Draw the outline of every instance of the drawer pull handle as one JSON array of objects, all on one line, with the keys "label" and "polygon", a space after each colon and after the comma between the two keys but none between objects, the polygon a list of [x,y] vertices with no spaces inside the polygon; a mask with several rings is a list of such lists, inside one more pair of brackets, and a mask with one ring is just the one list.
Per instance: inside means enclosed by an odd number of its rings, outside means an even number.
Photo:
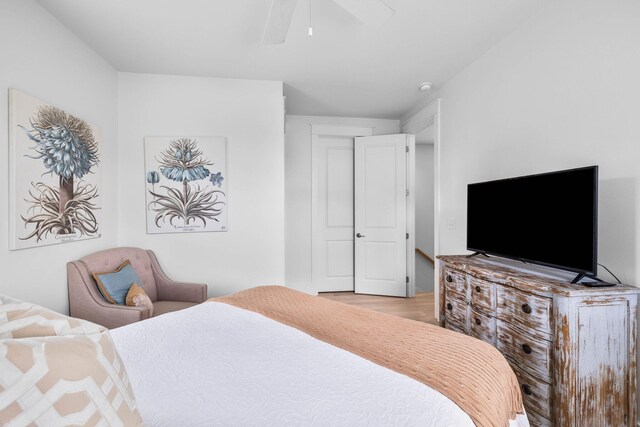
[{"label": "drawer pull handle", "polygon": [[477,319],[476,317],[475,322],[477,325],[481,325],[481,321],[478,317]]},{"label": "drawer pull handle", "polygon": [[525,304],[522,305],[522,309],[524,313],[529,314],[532,312],[532,309],[530,305],[525,303]]},{"label": "drawer pull handle", "polygon": [[480,286],[476,286],[475,289],[476,292],[479,293],[480,293],[482,289],[481,288]]},{"label": "drawer pull handle", "polygon": [[522,350],[527,354],[531,354],[532,350],[532,348],[527,344],[523,344],[522,346]]},{"label": "drawer pull handle", "polygon": [[454,280],[453,279],[452,276],[448,275],[446,277],[446,281],[450,283]]},{"label": "drawer pull handle", "polygon": [[522,387],[523,393],[529,396],[532,395],[532,391],[531,387],[527,384],[523,384]]},{"label": "drawer pull handle", "polygon": [[448,310],[452,310],[453,307],[451,303],[447,303],[446,307],[447,307]]}]

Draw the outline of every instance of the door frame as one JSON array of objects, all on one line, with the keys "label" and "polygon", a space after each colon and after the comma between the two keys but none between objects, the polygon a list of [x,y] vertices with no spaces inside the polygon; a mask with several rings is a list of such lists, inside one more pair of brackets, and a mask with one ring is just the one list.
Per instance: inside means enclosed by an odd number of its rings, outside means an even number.
[{"label": "door frame", "polygon": [[408,278],[406,293],[406,297],[415,297],[416,289],[416,268],[415,244],[416,240],[415,209],[415,200],[416,196],[415,187],[415,177],[416,171],[415,166],[416,154],[415,135],[404,132],[406,134],[407,152],[406,160],[407,164],[406,168],[407,174],[407,190],[408,192],[406,200],[407,206],[406,220],[407,224],[407,231],[408,237],[406,243],[406,251],[407,255],[406,266],[406,274]]},{"label": "door frame", "polygon": [[[441,152],[441,126],[440,122],[441,112],[441,98],[436,98],[427,105],[404,121],[401,126],[401,132],[408,133],[414,135],[432,125],[434,126],[434,229],[434,258],[440,254],[440,218],[441,214],[440,205],[441,205],[440,186]],[[436,259],[434,267],[434,310],[435,316],[439,319],[439,290],[439,265]]]},{"label": "door frame", "polygon": [[324,137],[350,137],[353,139],[360,136],[373,136],[374,126],[345,125],[335,124],[310,124],[311,138],[311,229],[311,286],[314,291],[318,292],[319,287],[314,281],[315,276],[314,271],[318,268],[316,255],[317,247],[316,243],[319,238],[318,224],[319,220],[316,210],[317,198],[318,191],[317,184],[318,163],[317,159],[318,141]]}]

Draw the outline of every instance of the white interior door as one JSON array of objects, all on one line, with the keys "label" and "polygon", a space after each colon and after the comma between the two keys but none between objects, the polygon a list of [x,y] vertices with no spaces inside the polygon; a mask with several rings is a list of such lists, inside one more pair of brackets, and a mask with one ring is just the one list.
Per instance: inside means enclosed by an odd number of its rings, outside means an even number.
[{"label": "white interior door", "polygon": [[312,136],[312,286],[319,292],[354,291],[354,136],[372,134],[372,128],[324,126],[315,126]]},{"label": "white interior door", "polygon": [[361,293],[407,297],[407,229],[408,171],[408,158],[409,136],[405,134],[355,138],[355,147],[355,293]]}]

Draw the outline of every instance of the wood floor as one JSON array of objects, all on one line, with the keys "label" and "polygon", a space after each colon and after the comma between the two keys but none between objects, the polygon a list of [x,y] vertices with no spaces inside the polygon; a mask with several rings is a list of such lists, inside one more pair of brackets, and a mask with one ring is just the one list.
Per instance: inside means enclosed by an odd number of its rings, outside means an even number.
[{"label": "wood floor", "polygon": [[434,312],[434,294],[431,292],[417,292],[415,298],[403,298],[356,294],[353,292],[330,292],[328,293],[319,293],[318,296],[340,302],[410,319],[433,324],[437,324]]}]

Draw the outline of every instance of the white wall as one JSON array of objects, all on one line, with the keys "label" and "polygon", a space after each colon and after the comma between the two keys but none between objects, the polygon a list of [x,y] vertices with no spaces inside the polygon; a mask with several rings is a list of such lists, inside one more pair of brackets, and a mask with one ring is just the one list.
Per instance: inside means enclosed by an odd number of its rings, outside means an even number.
[{"label": "white wall", "polygon": [[[0,6],[0,100],[0,143],[3,147],[0,151],[0,257],[0,266],[3,276],[0,282],[0,293],[46,306],[61,312],[68,312],[66,277],[66,263],[94,251],[116,245],[117,240],[116,207],[116,196],[118,177],[116,171],[117,146],[115,141],[117,124],[117,72],[33,0],[2,0]],[[102,185],[101,189],[102,209],[101,238],[59,245],[13,251],[8,251],[8,163],[7,94],[8,88],[15,88],[61,108],[98,126],[102,132],[101,151]]]},{"label": "white wall", "polygon": [[[415,208],[416,247],[420,249],[434,259],[434,144],[429,144],[421,143],[416,145],[416,154],[415,161],[416,165]],[[421,256],[416,254],[416,289],[422,291],[433,291],[434,287],[434,269],[433,265]]]},{"label": "white wall", "polygon": [[[638,80],[640,74],[640,2],[633,0],[566,0],[551,2],[539,13],[453,79],[433,96],[442,98],[441,131],[441,254],[465,253],[466,185],[472,182],[595,164],[600,164],[599,261],[610,267],[625,283],[640,285],[640,87]],[[449,230],[446,225],[450,217],[455,217],[455,230]]]},{"label": "white wall", "polygon": [[[283,284],[284,280],[284,116],[281,82],[120,73],[118,93],[119,137],[119,201],[120,245],[153,248],[162,266],[171,277],[182,280],[204,282],[209,285],[209,295],[216,296],[263,284]],[[145,184],[143,138],[150,135],[161,136],[227,136],[229,232],[162,235],[147,235],[145,223]]]},{"label": "white wall", "polygon": [[285,158],[286,220],[285,238],[286,256],[286,284],[290,287],[314,293],[310,286],[311,280],[311,128],[311,124],[331,124],[357,126],[374,126],[373,135],[395,134],[399,132],[400,125],[398,120],[390,120],[359,118],[304,116],[287,115],[286,120]]}]

